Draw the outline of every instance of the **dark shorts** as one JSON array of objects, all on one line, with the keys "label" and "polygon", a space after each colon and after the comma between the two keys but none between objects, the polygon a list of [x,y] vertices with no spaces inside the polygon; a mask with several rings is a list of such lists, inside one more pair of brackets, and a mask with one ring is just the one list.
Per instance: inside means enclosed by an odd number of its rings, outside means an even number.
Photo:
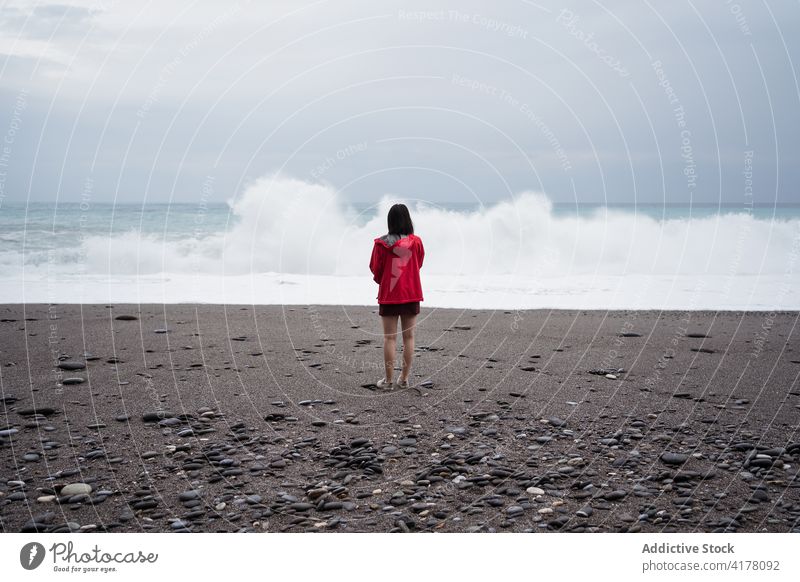
[{"label": "dark shorts", "polygon": [[379,316],[385,316],[415,315],[420,313],[420,302],[409,302],[411,303],[389,304],[379,304]]}]

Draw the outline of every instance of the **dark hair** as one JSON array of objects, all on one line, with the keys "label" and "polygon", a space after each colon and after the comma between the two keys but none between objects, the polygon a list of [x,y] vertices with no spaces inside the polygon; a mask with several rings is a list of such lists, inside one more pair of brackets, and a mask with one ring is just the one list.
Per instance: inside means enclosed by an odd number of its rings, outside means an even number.
[{"label": "dark hair", "polygon": [[395,204],[389,209],[387,220],[389,234],[406,235],[414,233],[414,227],[407,207],[403,204]]}]

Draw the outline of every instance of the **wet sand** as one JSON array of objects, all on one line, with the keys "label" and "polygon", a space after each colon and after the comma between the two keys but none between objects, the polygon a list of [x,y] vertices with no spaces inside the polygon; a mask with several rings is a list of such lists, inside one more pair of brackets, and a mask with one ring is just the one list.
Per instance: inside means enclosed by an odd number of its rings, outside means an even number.
[{"label": "wet sand", "polygon": [[0,305],[0,375],[3,406],[0,410],[0,526],[3,531],[215,532],[258,531],[433,532],[498,531],[623,532],[800,531],[800,355],[796,312],[494,311],[421,308],[411,389],[382,393],[373,385],[382,375],[382,342],[377,307],[169,305]]}]

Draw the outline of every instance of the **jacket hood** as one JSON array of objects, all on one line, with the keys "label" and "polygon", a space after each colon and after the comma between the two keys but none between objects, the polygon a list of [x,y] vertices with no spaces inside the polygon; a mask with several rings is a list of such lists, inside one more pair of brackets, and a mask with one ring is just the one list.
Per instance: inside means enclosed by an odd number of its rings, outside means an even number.
[{"label": "jacket hood", "polygon": [[400,242],[406,240],[411,241],[415,238],[415,234],[409,234],[405,236],[399,237],[396,235],[392,235],[388,234],[374,239],[374,242],[382,245],[387,248],[391,248]]}]

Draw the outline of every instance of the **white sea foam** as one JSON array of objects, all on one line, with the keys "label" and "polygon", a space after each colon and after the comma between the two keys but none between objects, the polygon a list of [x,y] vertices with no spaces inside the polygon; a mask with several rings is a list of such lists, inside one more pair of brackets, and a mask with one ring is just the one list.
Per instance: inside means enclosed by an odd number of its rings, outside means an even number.
[{"label": "white sea foam", "polygon": [[[744,211],[703,217],[659,220],[638,212],[603,210],[589,216],[554,213],[550,200],[542,193],[522,192],[510,199],[472,211],[457,211],[422,202],[409,203],[417,234],[423,239],[426,252],[422,281],[428,305],[463,307],[519,308],[542,307],[599,308],[798,309],[800,282],[800,219],[761,220]],[[193,301],[235,303],[320,303],[373,304],[376,289],[368,269],[373,238],[386,232],[385,215],[396,199],[383,195],[367,218],[349,207],[335,188],[272,174],[253,182],[230,204],[231,220],[228,229],[202,236],[163,237],[134,230],[113,236],[88,235],[79,249],[60,249],[48,263],[35,264],[3,256],[4,283],[0,287],[0,302],[41,301],[44,287],[61,301]]]},{"label": "white sea foam", "polygon": [[[480,211],[460,212],[422,203],[410,205],[416,230],[423,239],[427,251],[425,269],[428,274],[551,276],[582,274],[724,274],[779,274],[784,272],[800,232],[800,220],[772,221],[757,219],[745,212],[703,218],[658,220],[640,213],[607,210],[590,217],[554,216],[551,202],[542,193],[522,192],[511,200],[499,202]],[[232,204],[233,223],[228,231],[209,237],[166,241],[132,232],[114,237],[91,237],[85,242],[88,272],[123,274],[198,272],[212,274],[239,274],[272,272],[321,275],[363,275],[375,237],[386,232],[385,216],[394,200],[385,195],[377,204],[377,217],[363,224],[333,188],[289,178],[264,177],[250,185]]]}]

